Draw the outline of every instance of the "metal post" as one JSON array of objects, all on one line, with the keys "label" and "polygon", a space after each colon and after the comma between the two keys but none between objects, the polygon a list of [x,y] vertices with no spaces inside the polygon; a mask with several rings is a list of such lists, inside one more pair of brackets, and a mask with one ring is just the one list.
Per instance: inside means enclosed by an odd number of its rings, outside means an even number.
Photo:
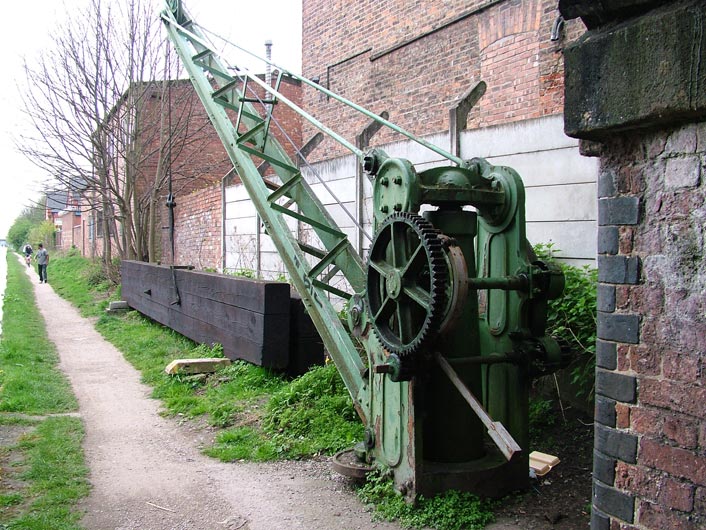
[{"label": "metal post", "polygon": [[[356,213],[355,218],[357,226],[356,231],[356,250],[359,255],[363,256],[363,247],[364,231],[363,227],[364,219],[364,199],[363,168],[361,163],[356,163],[355,183],[356,197]],[[356,147],[362,151],[368,147],[371,139],[382,127],[382,123],[375,121],[371,121],[356,137]],[[389,118],[388,111],[383,111],[379,116],[385,120]]]},{"label": "metal post", "polygon": [[460,139],[461,132],[466,128],[468,115],[470,111],[485,93],[487,86],[485,82],[480,81],[473,87],[458,99],[453,107],[449,111],[450,118],[449,123],[449,134],[450,150],[453,155],[461,158]]}]

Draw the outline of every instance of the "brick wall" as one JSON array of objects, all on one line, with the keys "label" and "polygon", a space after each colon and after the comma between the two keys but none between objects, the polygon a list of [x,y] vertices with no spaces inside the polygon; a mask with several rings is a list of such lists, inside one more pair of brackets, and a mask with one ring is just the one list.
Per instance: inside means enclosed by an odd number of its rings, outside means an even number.
[{"label": "brick wall", "polygon": [[[581,21],[567,21],[562,40],[550,41],[551,28],[558,15],[556,0],[532,0],[469,1],[461,0],[398,0],[383,2],[372,0],[303,0],[303,73],[308,78],[318,77],[321,84],[374,112],[389,111],[391,121],[420,136],[448,130],[448,109],[455,99],[480,80],[488,83],[488,90],[470,116],[468,128],[477,128],[561,113],[563,102],[563,46],[584,31]],[[306,108],[327,124],[332,124],[349,139],[353,138],[369,121],[309,88],[304,96]],[[341,149],[328,140],[313,154],[319,159],[341,154]],[[373,139],[378,145],[400,138],[389,132],[382,132]]]},{"label": "brick wall", "polygon": [[700,67],[706,48],[703,32],[706,4],[696,0],[610,2],[597,3],[584,0],[559,0],[566,17],[582,17],[589,28],[588,36],[565,49],[565,132],[588,141],[583,150],[601,158],[598,185],[598,263],[599,267],[594,478],[592,530],[693,530],[706,528],[706,390],[703,371],[706,360],[706,264],[703,251],[706,220],[704,169],[706,162],[706,92],[698,88],[706,85],[706,70]]},{"label": "brick wall", "polygon": [[57,237],[57,249],[66,251],[74,247],[80,248],[82,244],[81,219],[80,215],[76,215],[75,211],[66,211],[61,213],[58,217],[61,221],[61,226],[60,237]]},{"label": "brick wall", "polygon": [[604,150],[599,180],[599,256],[598,327],[596,397],[596,450],[594,464],[595,529],[694,529],[706,527],[706,391],[704,372],[706,365],[706,264],[704,252],[706,186],[703,169],[706,163],[706,122],[653,133],[636,134],[612,142],[609,150]]},{"label": "brick wall", "polygon": [[[163,263],[182,265],[191,265],[200,270],[220,270],[222,261],[221,248],[222,229],[221,186],[217,184],[190,193],[179,198],[175,210],[175,228],[174,232],[175,254],[175,259],[171,260],[171,249],[169,231],[165,227],[162,234],[163,248]],[[163,218],[168,220],[168,214],[165,205],[163,212]]]},{"label": "brick wall", "polygon": [[[172,262],[168,225],[168,210],[161,204],[162,248],[161,262],[167,264],[192,265],[199,269],[209,269],[220,270],[222,266],[222,251],[221,246],[222,228],[221,181],[231,166],[224,148],[214,129],[209,126],[206,141],[201,144],[201,152],[192,154],[192,160],[208,165],[210,160],[218,160],[220,173],[212,176],[210,181],[184,179],[177,181],[174,191],[177,204],[175,208],[175,258]],[[302,144],[302,119],[289,107],[281,104],[276,106],[270,128],[270,132],[282,145],[292,159],[296,161],[295,148],[300,148]],[[301,85],[298,81],[284,77],[278,91],[300,107],[302,94]],[[264,90],[250,82],[247,96],[265,99]],[[237,184],[239,180],[236,175],[227,179],[227,185]],[[265,112],[261,104],[255,103],[256,109],[264,116]],[[273,76],[273,85],[276,81],[276,72]],[[261,160],[255,160],[256,165],[260,165]]]}]

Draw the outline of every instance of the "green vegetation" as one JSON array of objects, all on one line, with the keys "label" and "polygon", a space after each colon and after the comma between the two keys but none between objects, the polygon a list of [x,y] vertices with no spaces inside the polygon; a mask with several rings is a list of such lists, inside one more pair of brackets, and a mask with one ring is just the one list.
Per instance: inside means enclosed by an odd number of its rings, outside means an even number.
[{"label": "green vegetation", "polygon": [[28,242],[33,245],[36,251],[38,244],[42,243],[45,247],[49,248],[53,246],[55,242],[55,237],[56,228],[52,220],[45,220],[32,226],[28,234]]},{"label": "green vegetation", "polygon": [[375,514],[378,518],[390,521],[397,520],[404,528],[433,528],[437,530],[479,530],[494,520],[492,502],[480,500],[476,495],[454,491],[449,491],[432,498],[419,497],[417,503],[413,505],[406,503],[402,496],[395,491],[391,478],[386,473],[378,473],[368,477],[367,483],[358,490],[359,496],[363,502],[372,506]]},{"label": "green vegetation", "polygon": [[86,479],[87,470],[84,464],[81,443],[84,434],[80,419],[68,417],[52,417],[40,422],[32,433],[23,435],[15,448],[25,457],[17,478],[25,482],[28,486],[24,492],[8,495],[11,506],[21,512],[17,517],[9,521],[9,528],[33,529],[79,529],[80,512],[73,510],[73,505],[89,493],[89,485]]},{"label": "green vegetation", "polygon": [[539,258],[557,264],[565,275],[565,290],[560,298],[549,301],[548,326],[549,333],[563,343],[569,346],[575,357],[571,367],[572,384],[576,386],[578,395],[584,395],[592,399],[594,389],[595,377],[596,308],[597,270],[588,266],[578,267],[559,262],[555,258],[559,251],[550,244],[541,244],[533,247]]},{"label": "green vegetation", "polygon": [[67,380],[56,368],[58,359],[54,345],[48,339],[42,318],[38,311],[32,292],[31,282],[14,254],[8,253],[7,258],[8,270],[7,285],[4,298],[2,340],[0,344],[0,370],[2,370],[0,392],[0,412],[20,412],[28,414],[40,414],[66,412],[76,410],[77,405]]},{"label": "green vegetation", "polygon": [[553,401],[539,396],[530,398],[529,405],[529,430],[530,448],[542,447],[545,452],[554,445],[554,440],[547,434],[551,427],[556,424],[557,416]]},{"label": "green vegetation", "polygon": [[[30,243],[34,248],[42,239],[31,239],[37,236],[36,228],[40,226],[44,221],[44,217],[45,213],[44,204],[38,204],[33,207],[26,208],[14,222],[8,231],[7,238],[8,243],[16,250],[21,250],[26,243]],[[54,229],[52,225],[52,234]]]},{"label": "green vegetation", "polygon": [[97,316],[102,315],[110,300],[118,299],[115,284],[108,278],[105,266],[101,262],[87,259],[81,256],[77,250],[72,250],[67,253],[52,255],[48,271],[48,276],[54,290],[78,308],[84,317]]},{"label": "green vegetation", "polygon": [[219,433],[214,446],[206,450],[207,454],[226,461],[245,459],[260,461],[282,458],[301,458],[317,454],[330,454],[350,446],[363,438],[363,427],[354,410],[351,399],[334,365],[314,368],[302,376],[289,383],[282,383],[270,396],[259,424],[259,431],[254,430],[252,426],[242,426]]},{"label": "green vegetation", "polygon": [[153,396],[163,401],[167,414],[193,418],[202,418],[210,424],[224,430],[217,435],[215,445],[205,449],[205,453],[226,461],[245,459],[261,461],[282,458],[301,458],[317,454],[331,454],[362,439],[363,428],[340,376],[333,365],[316,369],[293,381],[288,381],[281,375],[244,362],[237,362],[210,375],[171,376],[164,373],[164,367],[175,358],[222,357],[221,348],[198,345],[179,334],[133,311],[120,315],[106,314],[104,307],[112,296],[105,281],[89,281],[101,267],[73,252],[65,256],[56,256],[52,262],[52,285],[57,292],[80,307],[83,315],[98,315],[97,330],[124,354],[127,360],[141,372],[143,381],[153,387]]},{"label": "green vegetation", "polygon": [[87,473],[81,450],[83,428],[79,419],[59,416],[45,418],[46,414],[68,412],[76,409],[76,403],[67,381],[56,368],[57,356],[54,347],[48,339],[32,293],[32,285],[15,255],[8,253],[8,278],[3,309],[3,331],[0,346],[0,429],[4,434],[0,448],[0,469],[3,479],[0,488],[0,528],[13,528],[31,530],[62,529],[79,529],[80,513],[74,510],[74,504],[88,493]]},{"label": "green vegetation", "polygon": [[276,443],[280,442],[282,451],[289,456],[302,456],[315,453],[331,453],[353,445],[363,438],[363,426],[354,409],[351,399],[338,371],[332,363],[328,365],[314,368],[274,394],[269,403],[264,425],[267,432]]}]

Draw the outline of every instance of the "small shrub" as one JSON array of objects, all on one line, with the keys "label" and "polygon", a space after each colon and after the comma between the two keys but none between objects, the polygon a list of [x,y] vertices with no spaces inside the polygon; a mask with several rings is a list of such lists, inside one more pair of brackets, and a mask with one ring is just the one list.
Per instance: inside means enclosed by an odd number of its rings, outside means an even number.
[{"label": "small shrub", "polygon": [[91,287],[101,287],[108,282],[108,276],[105,270],[102,265],[98,261],[94,261],[87,267],[84,274],[85,274],[86,283]]},{"label": "small shrub", "polygon": [[257,279],[257,275],[255,271],[251,269],[250,269],[240,268],[242,269],[237,269],[229,273],[232,275],[238,277],[240,277],[252,279]]},{"label": "small shrub", "polygon": [[553,401],[541,398],[531,398],[529,404],[529,424],[530,446],[532,447],[547,443],[546,437],[546,433],[549,427],[553,426],[556,422],[557,417],[554,411]]},{"label": "small shrub", "polygon": [[578,394],[592,398],[594,390],[596,327],[596,308],[597,270],[588,266],[578,267],[556,261],[555,256],[559,251],[550,244],[539,244],[534,247],[535,252],[540,259],[556,263],[565,275],[565,292],[557,299],[549,301],[548,333],[563,343],[568,344],[575,356],[571,371],[572,383],[578,387]]}]

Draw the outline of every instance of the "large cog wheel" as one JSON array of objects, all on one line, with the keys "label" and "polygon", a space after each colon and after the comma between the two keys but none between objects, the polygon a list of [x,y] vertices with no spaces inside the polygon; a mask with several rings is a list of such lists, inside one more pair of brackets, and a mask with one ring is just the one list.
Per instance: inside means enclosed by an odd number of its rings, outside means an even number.
[{"label": "large cog wheel", "polygon": [[366,298],[371,322],[377,336],[387,350],[403,359],[421,349],[436,337],[444,315],[448,275],[440,234],[430,223],[418,215],[406,212],[389,215],[380,226],[373,241],[368,258]]}]

